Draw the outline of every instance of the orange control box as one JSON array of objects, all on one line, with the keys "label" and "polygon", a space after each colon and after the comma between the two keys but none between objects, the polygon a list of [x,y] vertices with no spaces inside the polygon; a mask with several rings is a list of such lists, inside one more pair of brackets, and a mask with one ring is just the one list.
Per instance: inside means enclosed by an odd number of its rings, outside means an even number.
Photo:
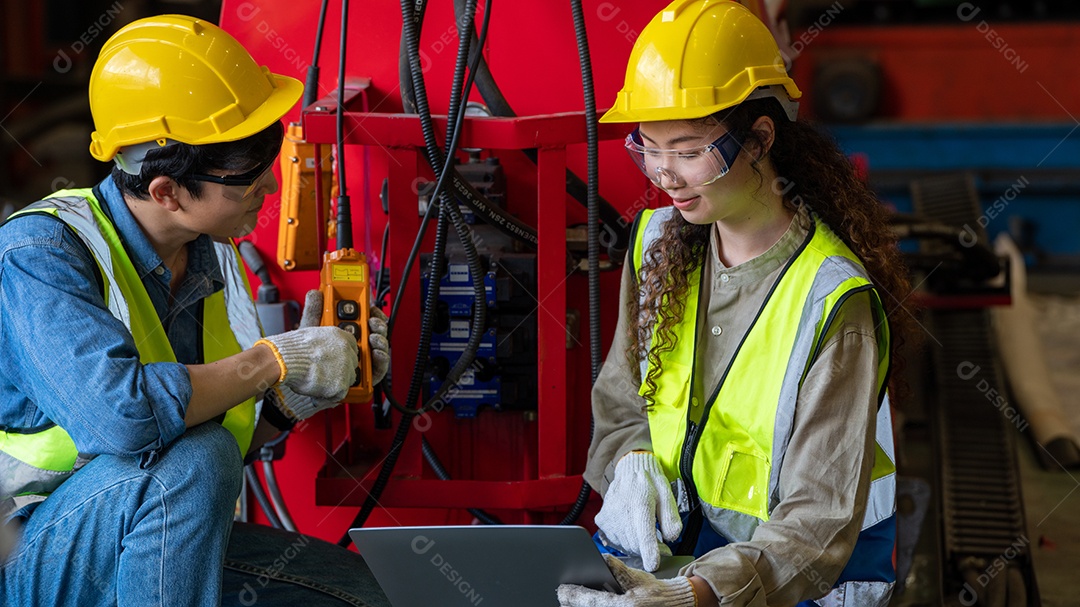
[{"label": "orange control box", "polygon": [[294,123],[289,125],[283,142],[280,156],[281,174],[281,194],[277,258],[279,266],[286,271],[317,269],[323,248],[321,236],[327,229],[325,223],[329,215],[329,200],[333,194],[332,173],[328,167],[320,167],[320,146],[305,143],[300,125]]},{"label": "orange control box", "polygon": [[368,263],[364,254],[350,248],[325,253],[321,276],[321,287],[324,303],[321,321],[322,326],[336,326],[350,332],[356,337],[359,348],[357,378],[343,402],[358,403],[370,401],[373,394],[371,356],[369,341],[369,321],[371,295]]}]

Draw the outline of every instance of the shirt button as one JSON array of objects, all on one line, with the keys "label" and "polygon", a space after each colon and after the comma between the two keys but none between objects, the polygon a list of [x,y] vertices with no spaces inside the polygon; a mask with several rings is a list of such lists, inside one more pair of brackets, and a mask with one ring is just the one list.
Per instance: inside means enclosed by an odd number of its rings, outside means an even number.
[{"label": "shirt button", "polygon": [[692,406],[697,407],[699,404],[699,399],[696,397],[692,397],[691,402]]},{"label": "shirt button", "polygon": [[722,329],[719,325],[712,327],[711,331],[714,336],[720,336],[722,333]]},{"label": "shirt button", "polygon": [[159,266],[154,269],[154,273],[160,276],[164,274],[165,273],[165,269],[163,266]]},{"label": "shirt button", "polygon": [[729,275],[726,274],[722,274],[720,278],[723,283],[727,283],[730,279]]}]

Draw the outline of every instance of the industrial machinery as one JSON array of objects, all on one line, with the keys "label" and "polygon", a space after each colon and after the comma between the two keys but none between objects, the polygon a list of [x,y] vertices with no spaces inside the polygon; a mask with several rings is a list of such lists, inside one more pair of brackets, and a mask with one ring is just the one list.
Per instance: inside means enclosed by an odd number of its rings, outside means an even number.
[{"label": "industrial machinery", "polygon": [[[352,524],[342,519],[340,507],[326,517],[326,528],[307,532],[336,538],[347,526],[367,519],[395,521],[410,508],[424,508],[417,521],[576,521],[591,494],[580,478],[589,432],[589,367],[595,375],[616,316],[609,312],[601,325],[599,293],[615,294],[619,270],[629,224],[638,208],[619,212],[595,192],[596,149],[602,141],[622,141],[624,127],[596,127],[590,67],[588,44],[598,38],[584,29],[597,15],[575,3],[539,9],[559,37],[570,94],[516,95],[509,90],[523,83],[492,48],[518,48],[508,25],[523,14],[520,7],[458,2],[453,15],[449,3],[401,10],[389,6],[347,14],[346,4],[324,3],[322,12],[296,20],[284,6],[225,3],[221,24],[248,45],[260,60],[284,72],[308,70],[306,108],[293,119],[282,164],[283,203],[280,210],[274,279],[292,300],[313,285],[317,253],[348,229],[370,267],[369,282],[376,305],[389,303],[392,361],[390,377],[375,389],[370,409],[361,397],[325,416],[325,434],[309,423],[293,430],[289,458],[277,465],[290,471],[304,455],[320,463],[313,500],[320,505],[364,507]],[[660,203],[643,179],[616,182],[609,197]],[[599,39],[618,37],[622,48],[600,54],[622,64],[632,42],[621,16]],[[313,63],[330,66],[338,59],[338,81],[311,75]],[[341,189],[352,192],[354,222],[342,223]],[[260,248],[274,248],[273,226],[262,226],[253,239]],[[343,38],[322,35],[325,24],[341,21]],[[309,65],[299,48],[320,40]],[[324,264],[320,282],[325,290],[334,273]],[[344,321],[334,304],[326,303],[335,324]],[[577,326],[591,320],[591,337]],[[578,46],[584,54],[564,55]]]},{"label": "industrial machinery", "polygon": [[[619,125],[597,125],[594,98],[612,99],[637,32],[664,2],[479,3],[473,1],[374,3],[349,13],[345,2],[323,3],[322,10],[300,11],[286,2],[225,1],[220,23],[273,70],[301,77],[315,63],[338,68],[338,79],[310,77],[304,107],[291,116],[290,145],[310,146],[281,160],[297,168],[277,226],[261,226],[254,240],[267,259],[277,246],[279,265],[269,269],[287,300],[320,283],[310,251],[313,236],[320,255],[345,226],[366,258],[372,301],[390,312],[392,366],[388,381],[373,387],[370,407],[360,398],[292,431],[289,457],[280,462],[295,518],[313,522],[303,532],[335,541],[352,524],[556,523],[588,518],[590,492],[581,479],[590,432],[589,388],[615,325],[618,277],[628,227],[639,210],[668,203],[626,162]],[[795,79],[806,93],[802,112],[826,120],[845,150],[866,159],[870,186],[898,210],[907,250],[928,280],[915,300],[929,308],[942,338],[967,347],[985,338],[985,307],[1008,304],[1008,295],[985,287],[998,261],[982,247],[941,245],[968,230],[981,236],[1009,229],[1009,216],[1062,212],[1071,222],[1078,211],[1057,203],[1076,194],[1079,152],[1070,138],[1078,84],[1054,75],[1061,55],[1076,47],[1076,25],[994,22],[995,17],[958,6],[936,7],[936,26],[867,24],[879,10],[918,10],[914,3],[878,2],[847,11],[841,3],[803,9],[789,40]],[[944,467],[930,466],[919,490],[941,566],[935,592],[955,597],[1024,530],[1012,456],[1014,438],[988,418],[982,443],[968,444],[954,432],[957,421],[980,413],[968,408],[971,385],[924,373],[919,414],[908,418]],[[1001,587],[1039,604],[1028,548],[1020,546]],[[1000,484],[954,483],[972,460],[997,448]],[[963,213],[940,202],[941,176],[968,175]],[[1045,240],[1063,254],[1077,253],[1068,220],[1040,227]],[[992,352],[941,346],[932,359],[945,368],[958,356],[989,357],[982,368],[993,369]],[[329,172],[355,199],[349,223],[342,223]],[[995,512],[970,520],[968,505],[994,502]],[[992,203],[1016,183],[1024,183],[1005,203],[1008,213]],[[956,70],[937,70],[943,53],[952,53]],[[341,22],[340,37],[321,35],[325,24]],[[981,525],[1003,530],[998,535],[970,533]]]}]

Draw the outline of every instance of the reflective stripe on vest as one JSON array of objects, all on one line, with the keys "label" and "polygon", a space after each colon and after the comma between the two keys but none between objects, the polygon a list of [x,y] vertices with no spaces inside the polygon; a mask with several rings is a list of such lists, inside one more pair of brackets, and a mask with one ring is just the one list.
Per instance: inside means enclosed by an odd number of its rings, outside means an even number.
[{"label": "reflective stripe on vest", "polygon": [[[693,454],[692,479],[705,515],[715,530],[731,541],[747,541],[779,502],[779,478],[793,425],[799,388],[820,349],[835,312],[851,294],[869,291],[878,332],[879,354],[878,392],[885,402],[878,409],[875,460],[863,531],[891,517],[895,510],[895,473],[890,408],[883,392],[888,370],[889,334],[880,300],[856,255],[826,226],[816,220],[807,239],[785,267],[725,371],[715,394],[696,405],[691,402],[693,377],[701,266],[689,275],[683,320],[672,329],[677,337],[674,349],[661,355],[662,372],[657,379],[649,420],[653,449],[670,481],[683,482],[680,468],[690,419],[700,420],[698,444]],[[656,211],[646,210],[638,220],[632,262],[636,274],[675,208],[669,207]],[[832,606],[847,593],[860,596],[860,605],[885,604],[891,594],[892,582],[860,581],[859,592],[845,590],[852,582],[843,584],[826,598]],[[646,356],[641,362],[642,378],[646,377],[650,367]],[[867,591],[875,587],[876,599],[867,601]],[[876,555],[891,560],[891,545],[888,554]],[[643,379],[640,394],[648,389]]]},{"label": "reflective stripe on vest", "polygon": [[[139,351],[141,364],[177,361],[156,311],[114,227],[104,214],[90,189],[60,191],[13,214],[45,213],[56,217],[72,228],[88,248],[97,263],[103,282],[105,302],[111,314],[127,326]],[[206,298],[203,304],[203,358],[206,363],[217,361],[249,348],[262,336],[256,310],[238,251],[233,244],[215,243],[215,249],[226,287]],[[60,426],[51,426],[47,430],[31,433],[0,432],[0,472],[5,480],[0,487],[4,496],[51,493],[71,474],[77,458],[77,450],[69,435]],[[257,417],[257,399],[251,398],[226,412],[222,425],[233,434],[242,453],[246,453],[250,445]]]}]

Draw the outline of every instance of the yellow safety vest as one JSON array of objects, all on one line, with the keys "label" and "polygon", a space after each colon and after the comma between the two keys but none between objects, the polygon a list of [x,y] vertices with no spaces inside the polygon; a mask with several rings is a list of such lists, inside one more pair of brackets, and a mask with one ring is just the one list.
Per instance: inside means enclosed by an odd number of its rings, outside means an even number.
[{"label": "yellow safety vest", "polygon": [[[61,190],[11,216],[40,212],[57,217],[74,230],[94,257],[103,280],[104,296],[110,312],[128,328],[139,351],[141,363],[176,362],[176,357],[149,296],[114,227],[102,210],[91,189]],[[0,432],[0,497],[9,503],[1,506],[42,500],[73,473],[78,459],[78,450],[68,433],[57,425],[34,433]],[[246,274],[238,251],[233,243],[214,243],[226,287],[203,301],[203,357],[207,364],[249,349],[262,334]],[[228,410],[221,424],[235,436],[242,455],[249,450],[257,416],[257,398],[252,398]]]},{"label": "yellow safety vest", "polygon": [[[834,315],[849,296],[864,291],[870,292],[879,346],[878,387],[877,449],[863,531],[891,517],[895,511],[895,472],[890,410],[885,392],[889,363],[889,331],[882,304],[858,257],[824,224],[816,219],[803,243],[783,269],[713,392],[702,403],[692,392],[698,306],[702,270],[700,266],[689,277],[683,319],[673,329],[677,339],[674,349],[660,356],[661,372],[648,416],[653,450],[669,480],[697,495],[706,518],[716,531],[731,541],[748,541],[759,524],[767,519],[779,501],[779,476],[794,422],[797,397],[806,374],[817,355]],[[641,269],[646,251],[659,236],[663,225],[675,209],[645,210],[636,223],[632,261],[635,274]],[[874,584],[872,589],[861,583],[859,592],[847,587],[848,600],[830,604],[878,605],[888,601],[892,584]],[[647,358],[641,359],[642,395],[648,390],[644,378],[650,369]],[[851,602],[858,593],[860,602]]]}]

